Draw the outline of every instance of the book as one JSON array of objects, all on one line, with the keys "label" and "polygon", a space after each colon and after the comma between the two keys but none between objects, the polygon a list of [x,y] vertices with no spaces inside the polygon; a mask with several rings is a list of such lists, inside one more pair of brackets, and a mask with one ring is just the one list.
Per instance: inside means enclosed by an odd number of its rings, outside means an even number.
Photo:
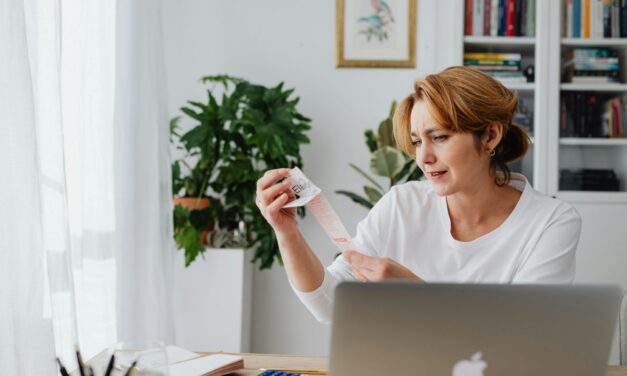
[{"label": "book", "polygon": [[488,36],[490,35],[491,15],[491,0],[484,0],[484,6],[483,27],[483,34],[484,36]]},{"label": "book", "polygon": [[506,12],[505,34],[507,36],[515,36],[514,30],[515,24],[514,26],[515,20],[515,1],[517,0],[507,0],[506,3],[506,9],[505,14]]},{"label": "book", "polygon": [[499,0],[490,0],[492,1],[491,6],[491,14],[490,35],[493,36],[498,36],[499,10]]},{"label": "book", "polygon": [[583,8],[582,17],[583,30],[583,34],[582,37],[585,38],[590,38],[590,0],[583,0],[583,5],[582,3]]},{"label": "book", "polygon": [[572,19],[572,37],[575,38],[580,38],[581,36],[581,0],[573,0],[572,5],[573,10]]},{"label": "book", "polygon": [[464,53],[463,58],[466,59],[482,59],[505,60],[516,60],[521,61],[521,53],[501,53],[479,52],[467,52],[469,53]]},{"label": "book", "polygon": [[470,36],[473,34],[473,26],[472,22],[473,14],[473,0],[466,0],[465,17],[465,35]]},{"label": "book", "polygon": [[204,376],[219,376],[235,372],[244,368],[243,358],[239,355],[221,354],[212,354],[169,365],[169,376],[176,376],[199,375]]},{"label": "book", "polygon": [[484,5],[484,0],[473,0],[472,28],[472,35],[479,36],[483,35],[483,27]]}]

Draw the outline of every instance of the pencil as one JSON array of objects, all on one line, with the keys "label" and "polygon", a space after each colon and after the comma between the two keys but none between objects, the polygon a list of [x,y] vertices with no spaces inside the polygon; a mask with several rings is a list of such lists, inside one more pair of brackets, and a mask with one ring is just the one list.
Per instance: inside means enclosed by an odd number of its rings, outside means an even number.
[{"label": "pencil", "polygon": [[112,354],[105,372],[104,376],[110,376],[113,369],[114,368],[115,356],[116,355]]},{"label": "pencil", "polygon": [[69,376],[69,375],[66,369],[63,365],[58,357],[56,359],[59,366],[61,375],[64,376]]}]

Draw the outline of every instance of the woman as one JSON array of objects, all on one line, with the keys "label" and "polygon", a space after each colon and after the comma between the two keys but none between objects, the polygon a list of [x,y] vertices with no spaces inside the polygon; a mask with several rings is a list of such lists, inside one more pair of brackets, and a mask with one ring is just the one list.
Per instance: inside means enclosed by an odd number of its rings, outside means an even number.
[{"label": "woman", "polygon": [[575,254],[581,230],[581,217],[569,204],[546,196],[534,190],[522,175],[509,172],[506,164],[523,158],[530,144],[525,130],[511,122],[517,109],[517,96],[488,75],[467,67],[452,67],[415,82],[414,92],[405,98],[394,114],[394,134],[398,145],[414,159],[426,177],[426,181],[412,182],[393,187],[357,226],[357,233],[352,242],[356,249],[345,253],[325,269],[298,230],[293,209],[281,209],[289,199],[287,183],[274,183],[287,175],[288,169],[270,170],[258,182],[258,206],[276,234],[289,281],[297,294],[319,321],[330,322],[333,289],[341,280],[379,281],[389,279],[401,279],[430,282],[481,283],[572,283],[575,272]]}]

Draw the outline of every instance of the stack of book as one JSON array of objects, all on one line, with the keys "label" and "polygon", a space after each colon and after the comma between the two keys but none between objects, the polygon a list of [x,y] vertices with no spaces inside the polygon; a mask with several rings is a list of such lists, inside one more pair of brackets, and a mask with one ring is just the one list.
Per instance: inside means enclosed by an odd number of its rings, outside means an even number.
[{"label": "stack of book", "polygon": [[465,35],[482,36],[526,36],[533,37],[535,34],[535,14],[536,0],[465,0],[466,5],[465,22]]},{"label": "stack of book", "polygon": [[566,52],[563,56],[563,62],[562,66],[563,74],[563,82],[578,83],[616,83],[620,82],[620,59],[616,50],[608,48],[576,48]]},{"label": "stack of book", "polygon": [[622,38],[627,37],[627,3],[623,0],[562,0],[562,36],[570,38]]},{"label": "stack of book", "polygon": [[602,191],[619,191],[620,182],[613,169],[560,169],[559,188],[561,190]]},{"label": "stack of book", "polygon": [[464,65],[478,69],[488,74],[506,84],[528,82],[521,69],[521,53],[498,53],[476,52],[464,53]]},{"label": "stack of book", "polygon": [[561,114],[560,137],[623,137],[627,136],[627,99],[620,97],[613,97],[596,93],[584,92],[568,92],[563,94],[561,101]]}]

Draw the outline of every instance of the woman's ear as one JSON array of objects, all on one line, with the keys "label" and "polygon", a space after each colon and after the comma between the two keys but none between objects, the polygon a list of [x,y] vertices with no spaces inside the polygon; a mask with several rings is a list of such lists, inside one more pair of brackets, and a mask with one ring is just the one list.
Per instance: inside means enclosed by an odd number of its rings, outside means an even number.
[{"label": "woman's ear", "polygon": [[487,150],[491,150],[495,149],[498,144],[499,144],[503,137],[503,125],[498,122],[492,122],[486,129],[481,139],[483,147]]}]

